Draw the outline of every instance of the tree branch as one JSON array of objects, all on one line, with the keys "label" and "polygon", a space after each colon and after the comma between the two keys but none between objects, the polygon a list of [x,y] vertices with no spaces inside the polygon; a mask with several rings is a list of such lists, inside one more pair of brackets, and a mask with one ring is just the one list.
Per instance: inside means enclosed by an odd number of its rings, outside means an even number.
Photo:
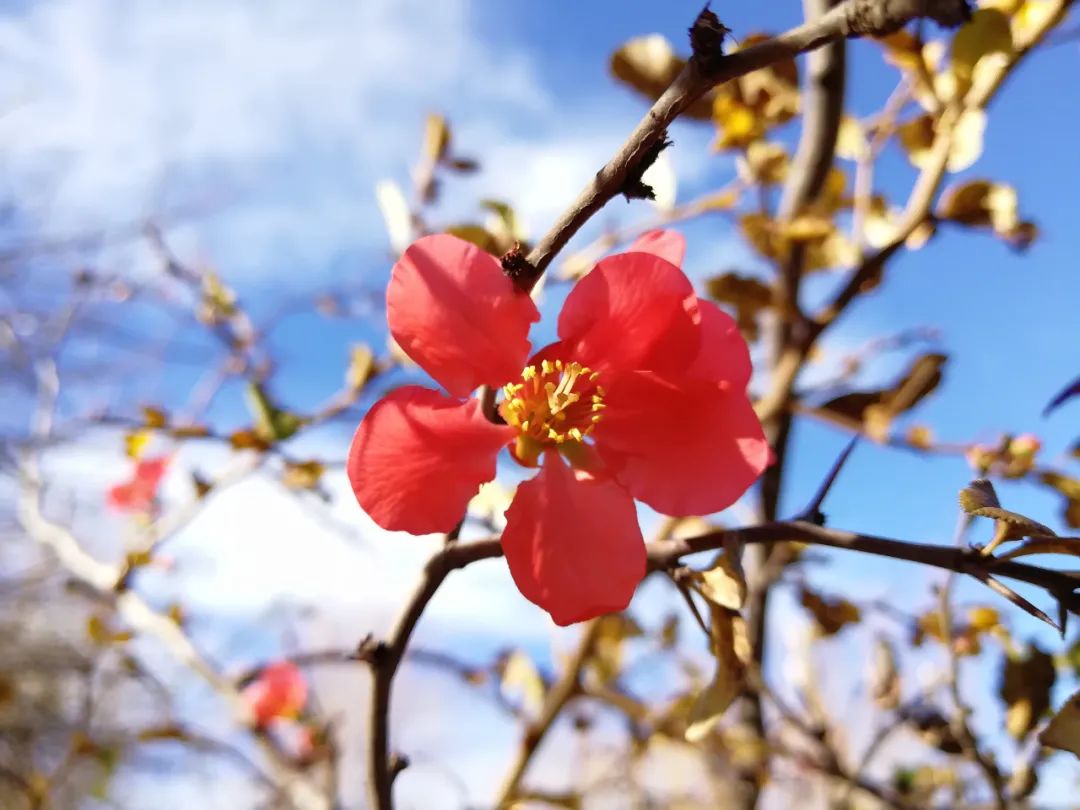
[{"label": "tree branch", "polygon": [[368,719],[368,794],[370,807],[380,810],[389,810],[392,806],[392,784],[395,773],[390,757],[388,720],[393,679],[404,655],[412,633],[424,610],[449,572],[472,562],[495,554],[471,555],[482,550],[468,548],[473,545],[454,542],[447,545],[444,550],[432,556],[426,565],[420,580],[396,621],[386,642],[377,642],[370,636],[361,643],[356,657],[370,664],[372,672],[372,691]]},{"label": "tree branch", "polygon": [[696,53],[643,118],[620,148],[527,256],[527,269],[518,279],[520,286],[529,290],[576,232],[610,200],[621,192],[627,180],[665,136],[668,126],[687,108],[714,87],[766,66],[845,38],[892,33],[916,17],[927,17],[945,25],[957,25],[969,14],[967,0],[845,0],[824,15],[763,42],[728,55]]},{"label": "tree branch", "polygon": [[[110,605],[135,633],[156,639],[174,659],[194,672],[223,699],[237,717],[247,717],[248,709],[239,691],[206,660],[177,623],[167,615],[156,610],[132,589],[120,587],[124,576],[123,568],[99,561],[85,551],[73,533],[45,516],[41,505],[43,487],[40,479],[38,458],[32,450],[25,454],[20,471],[21,488],[17,509],[18,520],[29,537],[51,553],[66,572],[95,596]],[[256,732],[255,738],[270,765],[266,776],[294,807],[300,810],[325,810],[331,806],[330,800],[263,735]],[[39,398],[33,425],[34,446],[44,445],[51,434],[54,410],[59,391],[59,380],[53,363],[44,363],[37,371]]]},{"label": "tree branch", "polygon": [[[788,406],[794,394],[794,383],[807,355],[810,337],[799,299],[806,254],[803,244],[792,247],[774,284],[775,320],[770,331],[773,374],[771,380],[770,415],[762,420],[766,436],[776,455],[776,461],[763,474],[761,488],[762,513],[766,520],[776,520],[792,419]],[[782,195],[778,213],[779,220],[790,221],[819,195],[833,163],[838,132],[844,104],[846,49],[843,38],[807,56],[808,76],[804,94],[805,112],[798,147]],[[750,568],[759,574],[753,581],[746,603],[747,631],[755,664],[761,669],[764,663],[770,579],[765,572],[779,567],[770,565],[771,547],[751,548],[746,558]],[[742,721],[762,739],[766,735],[760,695],[750,691],[741,705]],[[756,773],[740,778],[738,806],[751,810],[757,805],[761,787]],[[824,20],[842,7],[831,0],[804,0],[807,24]]]},{"label": "tree branch", "polygon": [[[744,528],[714,531],[687,538],[674,538],[646,544],[650,570],[669,570],[680,565],[683,557],[724,547],[725,540],[753,544],[769,544],[793,541],[861,552],[934,567],[969,575],[989,574],[1020,580],[1044,589],[1057,598],[1074,593],[1080,586],[1080,576],[1013,561],[1003,561],[971,549],[912,542],[827,528],[800,521],[778,521]],[[388,744],[388,718],[393,678],[405,654],[411,634],[423,612],[448,574],[478,561],[503,556],[498,536],[481,540],[448,544],[429,559],[420,582],[404,607],[386,643],[369,638],[361,644],[358,657],[371,664],[374,684],[368,724],[370,738],[369,765],[369,799],[372,807],[381,810],[392,807],[392,776]],[[1069,602],[1069,609],[1080,616],[1080,598]]]}]

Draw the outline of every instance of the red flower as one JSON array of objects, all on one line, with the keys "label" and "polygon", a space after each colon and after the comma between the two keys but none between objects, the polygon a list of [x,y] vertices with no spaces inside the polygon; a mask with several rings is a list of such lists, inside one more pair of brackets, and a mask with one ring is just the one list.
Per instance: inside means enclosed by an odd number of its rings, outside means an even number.
[{"label": "red flower", "polygon": [[[451,235],[427,236],[412,244],[393,268],[387,295],[388,327],[401,348],[452,395],[410,385],[393,391],[372,407],[354,435],[347,470],[359,504],[380,527],[420,534],[451,531],[481,484],[495,477],[497,453],[507,444],[517,462],[541,472],[521,485],[509,509],[502,544],[514,579],[522,593],[563,626],[626,607],[647,565],[633,498],[669,515],[704,515],[729,507],[757,479],[770,460],[770,451],[745,391],[751,372],[748,349],[733,320],[710,302],[699,300],[679,267],[685,247],[681,235],[656,231],[641,237],[627,253],[604,259],[570,291],[558,320],[558,340],[529,359],[528,330],[540,316],[530,297],[516,290],[494,257]],[[501,425],[487,421],[470,393],[482,385],[502,386]]]},{"label": "red flower", "polygon": [[277,718],[296,718],[307,704],[308,686],[300,669],[290,661],[283,661],[270,664],[262,670],[257,678],[243,690],[242,696],[251,711],[257,727],[264,728]]},{"label": "red flower", "polygon": [[154,505],[160,483],[165,474],[169,461],[168,455],[136,462],[130,481],[113,486],[107,493],[107,504],[118,511],[135,512],[146,512],[151,510]]}]

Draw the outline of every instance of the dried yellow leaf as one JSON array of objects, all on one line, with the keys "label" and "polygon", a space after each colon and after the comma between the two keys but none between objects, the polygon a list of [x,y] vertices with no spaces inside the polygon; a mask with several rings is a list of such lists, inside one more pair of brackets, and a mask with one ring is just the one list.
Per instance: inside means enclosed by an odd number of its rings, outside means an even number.
[{"label": "dried yellow leaf", "polygon": [[357,344],[352,347],[350,353],[350,362],[346,374],[346,385],[352,392],[357,393],[361,391],[370,379],[374,377],[378,371],[373,352],[371,348],[365,344]]},{"label": "dried yellow leaf", "polygon": [[725,541],[725,549],[715,557],[712,567],[700,572],[696,579],[698,589],[706,599],[731,610],[738,610],[743,607],[747,594],[747,585],[741,561],[741,547],[733,542]]},{"label": "dried yellow leaf", "polygon": [[521,650],[513,650],[503,662],[501,670],[501,687],[504,692],[520,696],[523,708],[530,717],[537,717],[542,710],[545,696],[545,685],[532,659]]},{"label": "dried yellow leaf", "polygon": [[869,147],[865,133],[860,122],[852,116],[844,115],[841,119],[836,141],[836,154],[839,158],[852,161],[859,161],[867,156]]},{"label": "dried yellow leaf", "polygon": [[745,679],[746,665],[750,658],[750,648],[744,621],[738,614],[713,603],[711,607],[712,620],[710,631],[713,651],[717,665],[712,681],[698,697],[691,710],[685,736],[688,741],[694,743],[702,741],[714,730],[733,701],[741,693]]},{"label": "dried yellow leaf", "polygon": [[1071,752],[1080,759],[1080,691],[1072,696],[1051,720],[1049,724],[1039,737],[1041,743],[1049,747]]}]

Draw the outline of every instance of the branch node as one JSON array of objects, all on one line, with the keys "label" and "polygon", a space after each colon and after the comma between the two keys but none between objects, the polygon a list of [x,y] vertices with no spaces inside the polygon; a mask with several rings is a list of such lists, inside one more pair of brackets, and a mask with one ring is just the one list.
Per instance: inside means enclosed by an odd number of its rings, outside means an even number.
[{"label": "branch node", "polygon": [[505,253],[501,259],[501,264],[503,271],[512,281],[518,290],[526,294],[530,292],[541,274],[540,270],[528,261],[520,243],[515,243],[514,247]]},{"label": "branch node", "polygon": [[653,143],[645,151],[635,165],[627,170],[625,179],[617,193],[621,193],[627,200],[636,199],[655,200],[655,195],[654,189],[642,180],[643,175],[657,160],[661,152],[673,144],[673,141],[668,138],[666,129],[660,132]]},{"label": "branch node", "polygon": [[693,58],[705,73],[709,73],[716,69],[723,56],[723,41],[726,35],[731,34],[731,29],[727,28],[710,8],[708,2],[693,23],[689,30],[689,35]]},{"label": "branch node", "polygon": [[389,765],[389,776],[392,783],[400,773],[410,766],[410,761],[407,756],[399,753],[393,753],[390,758]]},{"label": "branch node", "polygon": [[374,667],[378,667],[386,658],[389,648],[385,642],[375,639],[374,635],[369,633],[362,639],[354,653],[350,654],[350,659],[367,663]]}]

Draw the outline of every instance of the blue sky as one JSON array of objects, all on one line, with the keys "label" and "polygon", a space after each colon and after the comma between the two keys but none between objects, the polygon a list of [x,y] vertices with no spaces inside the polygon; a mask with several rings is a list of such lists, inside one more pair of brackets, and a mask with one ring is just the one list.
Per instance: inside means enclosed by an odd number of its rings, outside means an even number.
[{"label": "blue sky", "polygon": [[[383,178],[407,185],[425,113],[436,109],[449,115],[460,152],[480,158],[482,173],[450,183],[434,219],[448,223],[477,216],[475,201],[491,195],[514,203],[533,237],[540,234],[621,141],[645,109],[642,101],[607,77],[608,54],[631,36],[662,32],[680,47],[700,1],[499,3],[492,0],[368,0],[135,2],[131,0],[44,0],[0,5],[0,194],[18,202],[16,247],[79,233],[113,232],[150,215],[159,217],[174,248],[188,260],[210,263],[264,319],[284,301],[334,285],[379,293],[389,270],[389,248],[372,189]],[[921,324],[941,329],[940,349],[954,353],[940,391],[914,417],[948,440],[993,439],[1003,431],[1033,431],[1045,439],[1047,457],[1059,456],[1077,435],[1077,404],[1045,421],[1038,415],[1049,396],[1080,371],[1076,215],[1080,208],[1080,163],[1075,156],[1077,47],[1055,46],[1027,63],[993,105],[983,158],[960,177],[989,177],[1017,186],[1022,214],[1037,221],[1043,234],[1028,255],[1016,255],[990,236],[945,229],[928,247],[897,262],[882,291],[859,304],[824,348],[832,359],[871,337]],[[863,445],[838,483],[827,507],[834,525],[920,540],[948,540],[955,522],[956,493],[969,477],[962,460],[929,460],[893,450]],[[293,407],[309,407],[338,389],[350,341],[384,339],[381,314],[375,309],[365,319],[340,321],[298,315],[285,321],[273,339],[282,366],[278,384]],[[929,606],[929,587],[940,575],[883,560],[828,553],[832,565],[813,574],[835,592],[909,601],[912,612]],[[732,160],[708,152],[708,125],[677,124],[671,154],[683,199],[732,177]],[[792,513],[808,498],[846,439],[830,429],[808,423],[798,427],[784,503]],[[688,226],[687,271],[696,278],[730,268],[755,269],[754,261],[725,222],[714,219]],[[860,116],[877,110],[896,78],[869,44],[853,43],[849,110]],[[197,379],[198,368],[176,364],[164,372],[144,372],[102,399],[176,401]],[[799,2],[783,1],[716,8],[737,36],[787,27],[799,19]],[[128,308],[126,324],[138,339],[188,342],[198,354],[212,345],[185,322],[150,308]],[[144,244],[121,239],[92,252],[95,265],[141,278],[154,271]],[[1060,529],[1057,500],[1023,486],[1001,488],[1007,505]],[[895,150],[883,160],[877,182],[901,201],[914,172]],[[42,297],[51,279],[88,255],[49,252],[26,288]],[[630,223],[648,214],[647,204],[617,200],[597,220]],[[349,425],[321,434],[317,445],[331,457],[343,456]],[[239,396],[225,396],[212,414],[228,427],[244,419]],[[1002,605],[1015,624],[1050,646],[1061,642]],[[514,600],[492,564],[482,578],[507,606]],[[405,584],[421,555],[419,550],[389,562]],[[346,502],[336,517],[370,536],[370,526]],[[311,567],[300,591],[316,599],[322,568]],[[201,583],[205,600],[222,600],[220,579]],[[461,609],[446,621],[475,622],[478,610]],[[223,514],[202,531],[213,534],[232,519]],[[881,366],[886,378],[904,364],[900,356]],[[274,497],[268,490],[249,493],[248,505]],[[87,356],[109,356],[107,347],[88,345]],[[498,627],[486,626],[475,634],[498,639]],[[990,601],[990,595],[966,588],[964,596]],[[545,311],[554,311],[561,294],[553,290]],[[537,638],[545,624],[531,617]]]}]

